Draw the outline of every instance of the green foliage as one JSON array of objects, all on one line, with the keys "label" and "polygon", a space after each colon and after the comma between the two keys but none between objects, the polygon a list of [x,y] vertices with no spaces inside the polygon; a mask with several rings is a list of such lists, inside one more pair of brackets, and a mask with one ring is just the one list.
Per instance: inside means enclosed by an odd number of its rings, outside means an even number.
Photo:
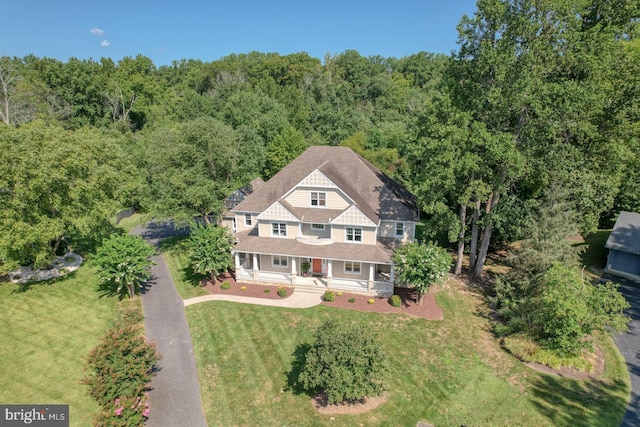
[{"label": "green foliage", "polygon": [[154,264],[148,258],[155,253],[155,249],[140,237],[128,235],[113,235],[102,242],[95,255],[90,262],[99,269],[99,277],[106,292],[112,294],[127,295],[131,298],[140,291],[142,284],[150,278],[149,268]]},{"label": "green foliage", "polygon": [[315,334],[315,341],[306,353],[304,365],[298,377],[299,384],[307,390],[326,394],[329,403],[352,402],[359,401],[367,397],[372,397],[381,395],[385,389],[385,383],[388,371],[388,361],[380,343],[365,327],[345,324],[339,325],[328,321],[319,327]]},{"label": "green foliage", "polygon": [[556,264],[543,276],[543,288],[535,304],[534,320],[540,329],[539,340],[547,346],[562,355],[577,355],[582,350],[590,346],[591,340],[587,339],[594,331],[605,332],[622,332],[626,330],[627,317],[623,315],[623,310],[629,307],[623,295],[618,292],[616,285],[610,283],[596,286],[586,283],[577,271]]},{"label": "green foliage", "polygon": [[231,286],[230,282],[226,281],[224,281],[220,286],[221,289],[223,290],[227,290],[231,288]]},{"label": "green foliage", "polygon": [[329,302],[333,302],[335,299],[335,293],[332,291],[326,290],[323,295],[323,300]]},{"label": "green foliage", "polygon": [[303,261],[301,264],[301,268],[303,273],[308,273],[311,267],[311,265],[309,261]]},{"label": "green foliage", "polygon": [[96,425],[133,426],[142,426],[149,414],[146,391],[159,357],[155,348],[155,344],[146,342],[141,324],[143,315],[135,308],[133,311],[125,312],[114,328],[107,333],[100,344],[92,349],[87,357],[88,373],[83,379],[83,383],[88,386],[90,395],[98,402],[102,409],[96,419]]},{"label": "green foliage", "polygon": [[189,266],[196,274],[208,274],[212,280],[218,275],[228,270],[232,265],[231,250],[234,244],[233,239],[227,228],[210,225],[206,226],[198,224],[191,231],[190,237],[183,243],[189,257]]},{"label": "green foliage", "polygon": [[0,214],[0,256],[8,268],[17,264],[33,263],[36,268],[46,265],[64,238],[70,244],[76,244],[80,239],[99,236],[110,227],[109,220],[122,203],[132,202],[142,183],[128,156],[122,150],[120,137],[108,132],[86,129],[70,132],[60,127],[39,122],[34,122],[17,128],[5,126],[0,127],[0,202],[3,208]]},{"label": "green foliage", "polygon": [[286,287],[281,286],[281,287],[278,288],[277,293],[280,297],[284,297],[283,298],[287,296],[287,292],[288,292]]},{"label": "green foliage", "polygon": [[287,126],[266,146],[266,160],[265,175],[269,177],[273,176],[285,166],[300,155],[308,146],[301,133],[291,126]]},{"label": "green foliage", "polygon": [[442,248],[431,242],[425,244],[417,243],[410,243],[397,249],[393,259],[396,266],[397,280],[404,282],[416,289],[418,296],[418,302],[420,303],[432,284],[436,283],[445,277],[451,265],[452,259],[450,255]]},{"label": "green foliage", "polygon": [[526,335],[512,335],[504,338],[502,341],[503,346],[512,354],[524,362],[529,363],[539,363],[550,367],[553,369],[559,369],[565,367],[576,369],[582,372],[592,372],[595,368],[595,362],[594,358],[588,357],[588,352],[583,352],[577,355],[564,355],[552,350],[543,347]]},{"label": "green foliage", "polygon": [[355,303],[355,298],[352,297],[348,299],[348,302],[353,303]]},{"label": "green foliage", "polygon": [[395,307],[400,307],[402,304],[402,298],[398,295],[393,295],[390,299],[390,304]]}]

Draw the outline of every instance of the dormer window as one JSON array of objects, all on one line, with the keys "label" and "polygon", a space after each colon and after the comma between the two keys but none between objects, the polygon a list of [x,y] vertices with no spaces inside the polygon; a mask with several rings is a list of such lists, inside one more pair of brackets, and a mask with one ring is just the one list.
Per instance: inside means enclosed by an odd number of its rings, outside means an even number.
[{"label": "dormer window", "polygon": [[247,213],[246,212],[244,223],[245,221],[245,226],[251,226],[252,224],[252,218],[251,214]]},{"label": "dormer window", "polygon": [[326,193],[322,192],[311,192],[311,206],[314,207],[326,207]]},{"label": "dormer window", "polygon": [[286,227],[286,223],[272,223],[272,236],[275,237],[286,237],[287,235]]},{"label": "dormer window", "polygon": [[396,237],[403,237],[404,235],[404,223],[402,222],[397,222],[396,225],[395,229],[395,233]]}]

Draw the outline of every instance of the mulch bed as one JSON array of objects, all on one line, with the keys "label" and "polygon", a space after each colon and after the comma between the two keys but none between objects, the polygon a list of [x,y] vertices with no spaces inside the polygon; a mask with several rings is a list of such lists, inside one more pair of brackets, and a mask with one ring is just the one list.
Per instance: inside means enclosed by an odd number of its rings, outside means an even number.
[{"label": "mulch bed", "polygon": [[[322,301],[323,305],[339,308],[368,312],[389,313],[401,313],[432,320],[443,320],[443,310],[436,304],[434,290],[424,296],[421,306],[417,304],[415,292],[411,289],[403,288],[395,288],[395,293],[401,297],[402,303],[400,307],[395,307],[390,304],[389,298],[382,298],[344,292],[339,297],[334,289],[336,296],[333,302]],[[200,281],[200,285],[212,294],[222,294],[237,295],[256,298],[278,299],[282,298],[277,295],[278,285],[261,285],[236,282],[234,278],[228,276],[215,281],[207,280]],[[220,286],[225,280],[231,284],[230,289],[224,290]],[[294,289],[287,286],[288,296],[293,295]],[[368,299],[373,299],[375,303],[369,304]],[[244,285],[247,290],[240,290]],[[349,302],[351,298],[355,302]]]},{"label": "mulch bed", "polygon": [[[388,298],[384,298],[373,297],[374,303],[370,304],[368,300],[373,298],[370,296],[344,293],[340,296],[336,296],[334,301],[330,302],[322,301],[323,305],[347,309],[353,309],[368,312],[391,313],[402,313],[431,320],[443,320],[443,311],[437,304],[435,298],[435,293],[432,291],[424,296],[421,306],[417,304],[414,290],[405,288],[396,288],[394,292],[401,297],[402,303],[400,307],[395,307],[391,305]],[[355,300],[353,303],[348,301],[351,297]]]}]

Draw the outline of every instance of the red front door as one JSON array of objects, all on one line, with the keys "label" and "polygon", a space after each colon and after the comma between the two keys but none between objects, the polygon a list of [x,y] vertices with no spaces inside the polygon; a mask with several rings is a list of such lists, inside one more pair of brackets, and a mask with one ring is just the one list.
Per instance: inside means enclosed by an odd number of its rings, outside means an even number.
[{"label": "red front door", "polygon": [[322,272],[322,260],[320,259],[313,259],[312,262],[312,272],[315,273],[321,274]]}]

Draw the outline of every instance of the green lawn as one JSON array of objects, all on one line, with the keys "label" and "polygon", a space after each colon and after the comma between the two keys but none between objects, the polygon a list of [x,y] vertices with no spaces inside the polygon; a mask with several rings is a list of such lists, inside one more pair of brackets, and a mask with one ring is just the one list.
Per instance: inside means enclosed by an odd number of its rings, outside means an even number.
[{"label": "green lawn", "polygon": [[[490,332],[486,311],[480,299],[472,294],[459,292],[454,286],[438,293],[438,301],[445,313],[445,321],[430,321],[399,315],[365,313],[322,306],[301,310],[256,306],[217,301],[187,307],[187,315],[193,339],[204,408],[209,425],[316,425],[347,426],[351,425],[414,426],[420,419],[439,426],[545,426],[617,426],[625,409],[630,388],[624,362],[616,351],[611,339],[606,338],[601,345],[607,357],[607,370],[603,379],[580,381],[544,375],[529,369],[501,350]],[[393,363],[388,400],[381,406],[365,414],[324,416],[316,414],[308,396],[290,386],[290,373],[297,346],[310,341],[314,329],[326,318],[341,322],[364,323],[380,336]]]},{"label": "green lawn", "polygon": [[[127,233],[131,231],[135,227],[146,223],[152,219],[151,214],[145,214],[135,213],[131,217],[123,218],[116,226],[122,229]],[[115,223],[115,219],[113,222]]]},{"label": "green lawn", "polygon": [[85,362],[83,358],[100,339],[117,317],[118,303],[116,298],[100,298],[96,290],[96,276],[91,268],[83,266],[64,280],[35,283],[23,288],[15,284],[5,282],[0,284],[0,323],[3,328],[0,341],[0,403],[70,404],[70,426],[89,426],[94,413],[98,411],[98,406],[87,394],[86,387],[80,383]]}]

